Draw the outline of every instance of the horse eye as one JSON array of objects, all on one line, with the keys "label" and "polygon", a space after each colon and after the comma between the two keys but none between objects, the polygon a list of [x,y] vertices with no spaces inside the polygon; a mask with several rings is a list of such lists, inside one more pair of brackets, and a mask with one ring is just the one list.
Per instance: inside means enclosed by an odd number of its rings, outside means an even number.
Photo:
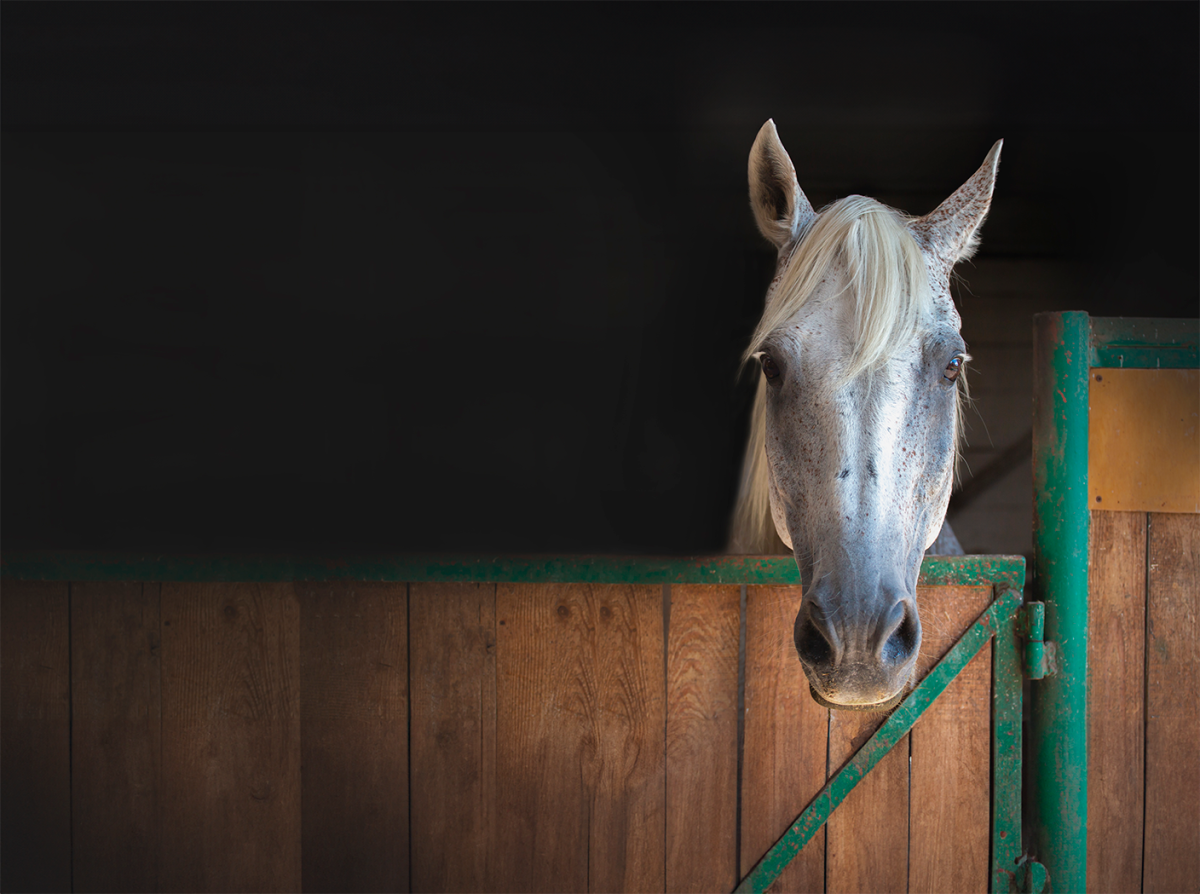
[{"label": "horse eye", "polygon": [[945,369],[944,376],[947,380],[952,382],[956,380],[961,370],[963,359],[962,357],[954,357],[949,363]]},{"label": "horse eye", "polygon": [[780,372],[774,360],[768,355],[764,354],[760,361],[764,374],[770,383],[779,378]]}]

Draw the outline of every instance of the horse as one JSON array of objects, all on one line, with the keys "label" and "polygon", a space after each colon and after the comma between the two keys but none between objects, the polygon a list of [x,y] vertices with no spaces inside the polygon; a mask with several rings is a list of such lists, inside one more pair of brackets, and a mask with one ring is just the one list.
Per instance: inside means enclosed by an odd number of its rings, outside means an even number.
[{"label": "horse", "polygon": [[952,489],[969,360],[948,282],[954,265],[974,254],[990,203],[1003,140],[994,144],[978,171],[930,214],[914,218],[868,197],[851,195],[816,212],[802,190],[772,119],[765,122],[753,144],[748,167],[751,206],[760,233],[778,249],[776,271],[742,362],[760,369],[730,536],[731,553],[791,552],[797,564],[804,593],[794,626],[794,644],[814,698],[825,707],[883,712],[898,704],[911,684],[922,636],[915,588],[923,555],[938,542],[955,541],[944,521]]}]

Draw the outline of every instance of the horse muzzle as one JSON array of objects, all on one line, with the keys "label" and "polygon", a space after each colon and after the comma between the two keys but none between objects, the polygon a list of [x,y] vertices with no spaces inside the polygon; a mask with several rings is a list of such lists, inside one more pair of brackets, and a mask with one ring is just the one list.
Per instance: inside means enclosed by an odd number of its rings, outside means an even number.
[{"label": "horse muzzle", "polygon": [[861,601],[857,611],[828,593],[806,596],[796,620],[794,634],[796,649],[815,699],[824,706],[849,710],[883,711],[895,706],[906,692],[912,680],[921,639],[921,630],[914,597],[906,596],[872,600],[887,607],[882,610],[868,610]]}]

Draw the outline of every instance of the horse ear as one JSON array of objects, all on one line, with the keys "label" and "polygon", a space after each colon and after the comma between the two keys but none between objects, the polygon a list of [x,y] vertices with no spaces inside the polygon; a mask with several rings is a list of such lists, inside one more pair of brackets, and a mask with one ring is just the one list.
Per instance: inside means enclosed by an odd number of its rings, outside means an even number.
[{"label": "horse ear", "polygon": [[773,120],[768,119],[759,132],[750,151],[748,170],[751,203],[758,227],[763,236],[779,248],[793,240],[815,216],[812,205],[799,187],[794,167],[778,136]]},{"label": "horse ear", "polygon": [[929,249],[951,265],[972,256],[979,244],[978,232],[989,210],[1003,140],[999,140],[992,147],[982,165],[974,175],[931,213],[914,222],[913,228]]}]

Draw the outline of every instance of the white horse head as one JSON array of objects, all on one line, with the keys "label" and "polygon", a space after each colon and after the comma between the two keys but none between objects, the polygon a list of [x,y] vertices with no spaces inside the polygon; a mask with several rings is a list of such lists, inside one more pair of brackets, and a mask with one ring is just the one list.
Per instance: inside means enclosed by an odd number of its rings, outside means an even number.
[{"label": "white horse head", "polygon": [[733,529],[733,552],[770,552],[775,533],[796,557],[804,590],[794,635],[798,654],[817,700],[835,707],[883,709],[897,702],[910,682],[922,636],[915,590],[922,556],[940,532],[950,497],[959,431],[959,397],[967,355],[949,285],[952,266],[973,252],[991,197],[1001,144],[997,141],[974,176],[930,214],[914,219],[867,197],[849,196],[816,213],[802,190],[771,120],[759,132],[749,159],[750,199],[760,231],[778,248],[777,270],[766,296],[765,309],[745,356],[759,361],[761,371]]}]

